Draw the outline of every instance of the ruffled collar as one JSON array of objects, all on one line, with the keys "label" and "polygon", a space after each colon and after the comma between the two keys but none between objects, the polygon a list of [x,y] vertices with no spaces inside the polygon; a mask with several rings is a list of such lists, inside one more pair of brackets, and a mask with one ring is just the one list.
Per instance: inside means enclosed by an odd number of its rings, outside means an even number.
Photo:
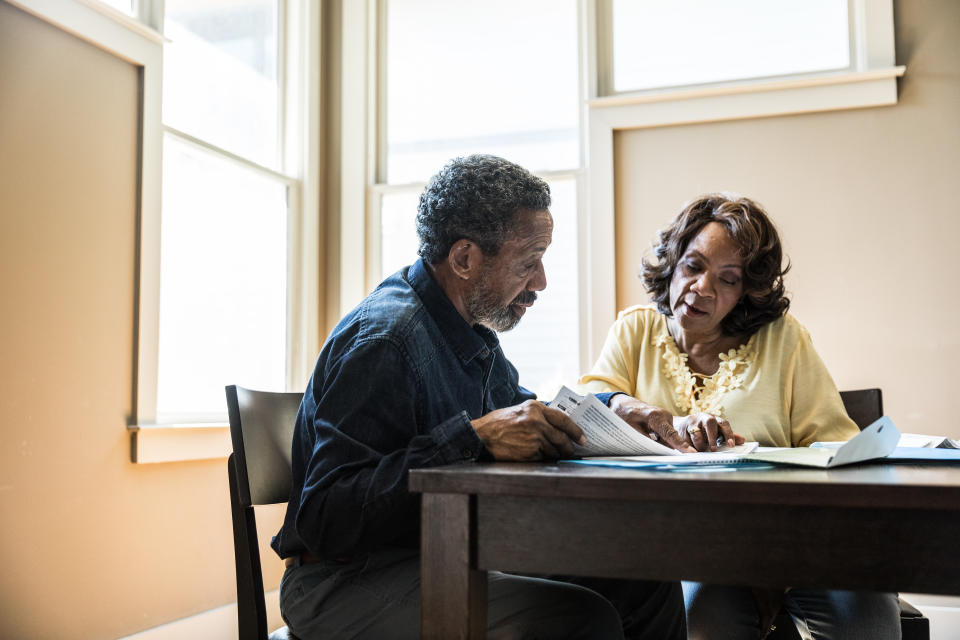
[{"label": "ruffled collar", "polygon": [[[666,330],[660,335],[654,337],[653,342],[655,347],[662,347],[662,364],[664,373],[673,383],[671,391],[676,405],[686,415],[702,412],[723,417],[723,401],[727,392],[743,387],[746,372],[754,358],[754,342],[755,334],[744,344],[719,355],[720,363],[718,370],[712,376],[702,376],[693,373],[687,365],[688,355],[681,352],[672,336]],[[702,384],[698,384],[698,378],[703,380]]]}]

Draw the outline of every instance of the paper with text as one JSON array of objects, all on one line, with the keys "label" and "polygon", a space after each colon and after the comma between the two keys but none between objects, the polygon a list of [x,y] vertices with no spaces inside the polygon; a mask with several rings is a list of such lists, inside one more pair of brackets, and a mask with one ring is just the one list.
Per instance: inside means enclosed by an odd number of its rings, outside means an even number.
[{"label": "paper with text", "polygon": [[615,414],[592,394],[580,396],[564,385],[549,405],[562,411],[571,417],[583,431],[587,439],[587,444],[583,446],[575,445],[575,455],[582,456],[655,455],[667,455],[672,456],[683,455],[679,451],[672,449],[641,434]]}]

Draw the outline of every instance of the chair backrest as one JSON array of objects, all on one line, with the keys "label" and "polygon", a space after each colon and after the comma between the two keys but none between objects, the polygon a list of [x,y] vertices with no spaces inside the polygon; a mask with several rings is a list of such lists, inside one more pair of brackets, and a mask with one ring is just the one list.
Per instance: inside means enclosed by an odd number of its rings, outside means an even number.
[{"label": "chair backrest", "polygon": [[880,388],[872,388],[859,390],[840,391],[840,395],[846,411],[848,415],[857,425],[861,431],[883,415],[882,394]]},{"label": "chair backrest", "polygon": [[239,640],[267,640],[267,621],[255,517],[253,506],[288,502],[291,483],[291,449],[294,426],[302,394],[297,392],[283,393],[256,391],[232,385],[225,387],[233,451],[228,460],[228,469],[233,525],[238,604]]}]

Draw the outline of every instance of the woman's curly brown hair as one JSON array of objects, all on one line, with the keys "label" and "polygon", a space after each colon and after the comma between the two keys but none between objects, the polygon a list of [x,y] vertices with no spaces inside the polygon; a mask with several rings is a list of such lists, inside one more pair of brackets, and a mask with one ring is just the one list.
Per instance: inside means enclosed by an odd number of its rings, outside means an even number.
[{"label": "woman's curly brown hair", "polygon": [[743,280],[744,296],[722,321],[721,328],[726,335],[751,335],[763,326],[785,314],[791,302],[785,296],[783,277],[790,268],[789,262],[784,266],[781,243],[776,228],[762,207],[751,199],[720,194],[709,194],[698,198],[686,205],[679,215],[666,228],[659,231],[657,242],[653,248],[656,262],[643,258],[640,276],[644,286],[662,314],[672,316],[669,299],[670,285],[675,270],[690,241],[710,222],[718,222],[724,226],[732,239],[740,248],[740,254],[744,260]]}]

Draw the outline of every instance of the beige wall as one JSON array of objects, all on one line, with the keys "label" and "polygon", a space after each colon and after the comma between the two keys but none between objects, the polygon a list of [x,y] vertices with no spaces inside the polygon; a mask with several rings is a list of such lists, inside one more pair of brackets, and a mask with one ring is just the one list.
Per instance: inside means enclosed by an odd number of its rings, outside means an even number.
[{"label": "beige wall", "polygon": [[886,410],[903,431],[960,436],[953,406],[954,376],[960,357],[960,199],[957,195],[960,175],[960,4],[954,0],[895,1],[897,63],[907,65],[896,106],[620,132],[615,141],[617,308],[648,300],[636,275],[641,256],[648,251],[657,229],[679,211],[685,201],[707,191],[729,190],[753,197],[765,205],[778,225],[794,267],[785,280],[793,300],[791,311],[806,325],[840,388],[882,387]]},{"label": "beige wall", "polygon": [[[139,76],[137,68],[0,1],[0,394],[0,638],[112,638],[235,601],[229,503],[224,460],[155,465],[131,465],[127,430],[133,392],[136,168]],[[276,509],[264,515],[263,529],[275,530],[281,515]],[[280,573],[275,559],[269,568],[268,589],[276,585]]]}]

